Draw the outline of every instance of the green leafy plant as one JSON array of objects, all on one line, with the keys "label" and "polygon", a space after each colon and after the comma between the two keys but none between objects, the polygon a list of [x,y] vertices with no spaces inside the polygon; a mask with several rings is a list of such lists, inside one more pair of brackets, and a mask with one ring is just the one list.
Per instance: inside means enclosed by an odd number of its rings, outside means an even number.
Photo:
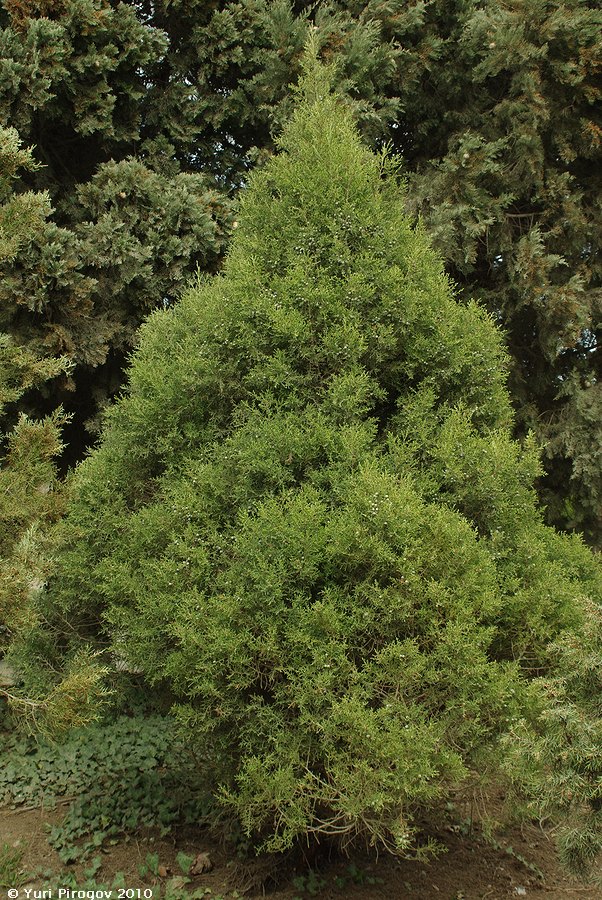
[{"label": "green leafy plant", "polygon": [[306,874],[294,877],[292,883],[295,889],[312,897],[318,895],[327,883],[325,878],[321,876],[315,871],[310,869]]},{"label": "green leafy plant", "polygon": [[156,853],[147,853],[144,863],[139,865],[138,870],[140,875],[144,877],[150,873],[155,876],[158,876],[159,872],[159,855]]},{"label": "green leafy plant", "polygon": [[[50,807],[58,801],[68,806],[61,822],[50,828],[49,842],[58,852],[63,862],[72,862],[88,855],[119,835],[134,831],[141,826],[156,826],[165,834],[174,822],[196,821],[207,813],[206,793],[201,791],[182,743],[174,737],[175,722],[167,716],[124,717],[85,729],[75,730],[60,745],[15,735],[3,753],[0,771],[0,803],[16,805],[27,803]],[[150,854],[146,864],[151,865],[152,858]]]},{"label": "green leafy plant", "polygon": [[181,870],[184,875],[188,875],[191,866],[194,861],[194,857],[181,851],[177,854],[176,861]]},{"label": "green leafy plant", "polygon": [[96,876],[98,872],[102,867],[102,857],[96,855],[90,862],[88,866],[84,869],[83,874],[86,879],[92,879]]},{"label": "green leafy plant", "polygon": [[363,884],[372,885],[382,883],[382,879],[369,873],[368,871],[363,868],[358,867],[355,863],[350,863],[347,869],[348,876],[354,884],[363,885]]},{"label": "green leafy plant", "polygon": [[[239,896],[238,891],[228,892],[227,896],[220,893],[215,894],[211,888],[203,885],[190,888],[190,881],[179,876],[161,879],[158,874],[159,864],[157,854],[148,854],[146,866],[140,877],[146,877],[148,886],[152,893],[153,900],[226,900],[236,900]],[[96,876],[102,865],[102,857],[95,857],[88,866],[79,871],[69,868],[59,872],[46,871],[37,874],[43,875],[45,888],[55,894],[61,888],[91,891],[114,891],[131,888],[131,878],[122,871],[117,871],[110,882],[96,880]]]},{"label": "green leafy plant", "polygon": [[[331,882],[340,891],[351,884],[362,886],[367,885],[371,886],[383,883],[383,879],[372,874],[370,870],[359,866],[354,861],[347,866],[345,874],[336,875]],[[321,874],[311,869],[305,873],[292,879],[292,886],[302,895],[317,896],[329,886],[329,881],[325,874]]]}]

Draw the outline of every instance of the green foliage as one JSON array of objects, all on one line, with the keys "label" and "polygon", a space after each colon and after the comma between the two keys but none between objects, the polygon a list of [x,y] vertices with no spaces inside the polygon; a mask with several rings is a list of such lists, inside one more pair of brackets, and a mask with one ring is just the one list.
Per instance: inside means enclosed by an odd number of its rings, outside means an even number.
[{"label": "green foliage", "polygon": [[[21,413],[13,428],[15,405],[34,388],[68,371],[68,363],[64,357],[51,357],[41,344],[25,346],[16,342],[13,335],[0,334],[0,654],[4,652],[14,632],[32,625],[31,606],[33,598],[42,589],[48,574],[50,559],[47,529],[63,512],[65,496],[58,484],[55,462],[62,450],[61,429],[68,419],[59,408],[43,419],[35,420]],[[105,671],[96,661],[95,655],[80,649],[64,670],[63,680],[53,685],[45,697],[27,697],[16,691],[0,690],[16,713],[32,725],[55,733],[96,716],[96,706],[104,692],[99,683]],[[19,166],[34,171],[40,167],[33,162],[31,150],[23,150],[15,129],[0,129],[0,263],[12,262],[23,245],[35,238],[45,241],[47,234],[46,218],[50,212],[48,194],[13,194],[12,188]]]},{"label": "green foliage", "polygon": [[519,720],[508,739],[510,748],[508,771],[516,787],[528,798],[527,809],[531,815],[554,814],[563,821],[558,840],[561,856],[568,867],[582,875],[588,874],[602,847],[600,832],[602,812],[601,776],[602,772],[602,706],[600,701],[602,681],[602,666],[601,615],[599,606],[591,605],[582,635],[565,635],[554,647],[556,665],[553,674],[539,681],[540,701],[540,715],[535,719]]},{"label": "green foliage", "polygon": [[176,861],[183,875],[187,875],[194,861],[194,857],[186,854],[180,851],[177,855]]},{"label": "green foliage", "polygon": [[[62,666],[62,678],[49,686],[43,694],[24,695],[20,689],[6,690],[0,688],[0,695],[7,700],[11,711],[22,726],[55,738],[61,737],[69,729],[87,724],[99,718],[100,712],[110,693],[103,683],[109,669],[98,662],[99,654],[91,651],[88,647],[81,647],[68,660],[64,660]],[[28,628],[40,627],[40,623],[22,615],[14,628],[18,632]],[[39,684],[40,680],[34,668],[33,682]],[[31,593],[26,610],[32,605]],[[26,663],[23,672],[28,673]]]},{"label": "green foliage", "polygon": [[11,848],[7,843],[0,847],[0,887],[5,888],[11,888],[18,887],[26,881],[25,875],[21,867],[23,852],[18,849]]},{"label": "green foliage", "polygon": [[[403,147],[411,171],[409,196],[412,209],[420,211],[438,249],[448,261],[450,271],[470,296],[480,298],[505,328],[513,365],[510,385],[522,428],[534,427],[544,448],[546,476],[539,489],[551,521],[585,531],[593,542],[599,542],[602,521],[601,488],[602,468],[596,429],[602,418],[600,395],[600,288],[602,274],[599,237],[602,223],[600,208],[602,132],[599,73],[602,60],[602,12],[597,5],[577,0],[459,3],[450,14],[448,3],[433,3],[426,17],[434,51],[426,65],[429,74],[425,90],[417,92],[411,107],[405,107],[401,131],[410,135]],[[421,122],[417,135],[413,123]]]},{"label": "green foliage", "polygon": [[[102,868],[103,858],[98,855],[76,872],[71,866],[58,873],[46,870],[38,874],[44,878],[44,889],[56,894],[58,890],[65,889],[117,894],[121,891],[131,890],[131,876],[122,871],[117,871],[110,882],[98,880],[96,876]],[[144,890],[155,900],[230,900],[238,900],[240,894],[235,890],[226,895],[214,893],[211,888],[203,886],[193,887],[190,879],[179,876],[158,880],[159,858],[158,853],[148,853],[147,858],[148,864],[141,873],[147,886]],[[148,878],[149,872],[154,877]]]},{"label": "green foliage", "polygon": [[[12,261],[22,247],[32,236],[43,232],[50,209],[48,194],[14,193],[15,181],[19,170],[37,171],[40,167],[33,159],[31,148],[24,149],[18,134],[14,129],[0,128],[0,264]],[[66,359],[51,359],[37,352],[35,347],[19,345],[9,334],[0,333],[0,422],[5,418],[7,406],[16,402],[28,391],[42,383],[61,374],[65,369]]]},{"label": "green foliage", "polygon": [[[0,257],[0,329],[39,356],[68,356],[72,365],[69,376],[55,374],[49,402],[48,391],[28,395],[29,410],[38,413],[62,405],[76,413],[73,454],[81,454],[84,420],[94,418],[106,397],[120,387],[120,370],[140,322],[151,309],[173,301],[197,266],[212,268],[221,253],[230,215],[230,200],[218,192],[214,178],[181,169],[173,147],[159,137],[143,151],[141,103],[149,88],[150,70],[159,65],[168,44],[161,28],[148,25],[133,3],[104,4],[94,0],[70,0],[50,4],[33,0],[5,0],[0,11],[0,114],[13,127],[6,133],[14,143],[17,129],[23,140],[35,144],[36,163],[22,179],[13,208],[22,217],[43,212],[45,221],[35,228],[23,228]],[[32,186],[43,194],[22,190]]]},{"label": "green foliage", "polygon": [[402,854],[413,852],[413,817],[433,810],[474,771],[499,770],[504,758],[503,737],[523,719],[543,723],[540,691],[531,679],[556,665],[548,643],[567,633],[579,641],[588,602],[600,602],[602,576],[594,558],[579,541],[557,534],[542,523],[531,482],[540,470],[534,446],[514,443],[501,335],[479,306],[459,303],[422,229],[412,230],[404,214],[406,198],[389,166],[362,146],[345,105],[329,92],[329,75],[309,59],[303,98],[280,140],[280,153],[251,178],[222,277],[200,281],[175,308],[151,315],[132,361],[129,392],[112,408],[101,446],[78,468],[70,513],[56,531],[61,548],[51,586],[33,604],[45,629],[22,634],[22,654],[42,663],[55,646],[69,653],[93,635],[160,691],[169,686],[181,732],[199,752],[197,771],[256,843],[275,851],[299,839],[326,836],[344,845],[358,839]]},{"label": "green foliage", "polygon": [[158,878],[159,872],[159,853],[147,853],[145,863],[139,866],[139,874],[143,877],[150,873]]},{"label": "green foliage", "polygon": [[33,235],[11,266],[4,269],[1,296],[5,325],[30,343],[42,342],[51,352],[67,354],[74,364],[88,369],[104,365],[110,352],[124,352],[131,347],[135,330],[144,316],[158,305],[172,301],[197,265],[207,265],[223,244],[224,234],[213,218],[225,212],[224,202],[204,177],[194,174],[155,172],[139,159],[104,163],[87,183],[77,188],[68,211],[71,228],[49,223],[37,241]]},{"label": "green foliage", "polygon": [[[59,409],[41,421],[35,421],[22,414],[12,429],[14,406],[27,392],[64,372],[66,368],[66,359],[49,357],[31,347],[19,345],[7,334],[0,334],[0,652],[4,649],[9,634],[26,611],[29,595],[43,585],[46,562],[40,548],[39,527],[55,520],[62,513],[62,497],[56,490],[55,458],[62,450],[60,430],[66,418]],[[13,182],[19,168],[36,169],[30,150],[24,150],[15,130],[0,128],[0,263],[11,260],[31,234],[43,231],[49,209],[48,196],[41,194],[12,194]]]},{"label": "green foliage", "polygon": [[[319,896],[328,885],[328,879],[313,869],[308,869],[306,873],[292,878],[292,885],[301,896],[297,896],[292,900],[301,900],[301,897],[312,897]],[[345,875],[339,875],[334,878],[334,885],[339,891],[350,885],[370,886],[382,883],[382,879],[369,874],[369,870],[360,868],[354,863],[350,863],[347,867]]]},{"label": "green foliage", "polygon": [[9,261],[15,257],[29,233],[41,230],[43,224],[50,211],[49,195],[29,193],[12,196],[12,182],[20,168],[34,171],[39,168],[32,158],[31,150],[23,149],[17,131],[12,128],[0,128],[0,204],[0,262]]},{"label": "green foliage", "polygon": [[314,870],[309,870],[307,874],[295,877],[292,881],[294,888],[302,893],[306,893],[312,896],[317,896],[326,885],[326,880],[318,875]]},{"label": "green foliage", "polygon": [[[64,509],[64,495],[57,485],[55,460],[62,448],[60,430],[65,418],[59,410],[39,422],[23,416],[5,438],[4,454],[0,451],[0,652],[4,650],[11,635],[28,617],[31,598],[42,588],[47,576],[49,564],[47,536],[45,529],[61,515]],[[36,362],[33,366],[38,369],[47,367]],[[0,353],[7,345],[2,346],[0,335]],[[20,359],[28,355],[18,352]]]},{"label": "green foliage", "polygon": [[16,733],[9,737],[3,750],[0,774],[0,804],[51,806],[58,801],[69,804],[61,823],[51,826],[49,841],[65,864],[82,858],[123,833],[131,833],[141,826],[156,827],[167,833],[173,823],[197,822],[207,811],[205,795],[200,792],[192,768],[192,760],[174,734],[175,722],[170,718],[150,715],[120,718],[73,731],[59,743],[37,742]]},{"label": "green foliage", "polygon": [[[60,890],[70,889],[76,891],[81,890],[115,894],[131,889],[125,872],[116,872],[111,881],[98,881],[96,876],[101,866],[101,857],[95,856],[90,865],[83,869],[83,876],[75,872],[70,868],[56,874],[49,872],[42,873],[44,877],[44,889],[51,891],[55,894]],[[171,878],[165,885],[154,883],[144,890],[150,891],[153,900],[198,900],[211,896],[212,892],[208,889],[198,888],[193,891],[188,891],[185,885],[179,884],[177,878]],[[215,895],[211,900],[225,900],[227,898]]]},{"label": "green foliage", "polygon": [[323,60],[337,60],[336,84],[355,114],[362,134],[374,147],[388,140],[403,157],[408,183],[407,208],[422,219],[464,294],[480,299],[504,328],[512,360],[510,384],[521,438],[532,428],[544,450],[539,492],[550,521],[582,532],[598,543],[602,518],[602,464],[596,430],[600,420],[600,198],[602,12],[586,0],[522,0],[501,5],[493,0],[461,2],[315,2],[280,0],[169,0],[103,3],[98,0],[4,0],[0,8],[0,111],[3,121],[18,131],[45,167],[29,173],[18,188],[24,206],[47,190],[55,210],[43,233],[31,235],[12,262],[2,264],[0,328],[38,352],[40,343],[55,356],[67,353],[76,364],[71,377],[54,380],[51,396],[29,396],[30,413],[62,405],[75,415],[69,460],[81,458],[86,428],[97,428],[100,408],[120,387],[123,366],[139,324],[151,310],[176,299],[193,270],[216,271],[232,226],[232,192],[246,183],[249,168],[264,163],[291,108],[291,87],[301,72],[302,49],[311,30]]}]

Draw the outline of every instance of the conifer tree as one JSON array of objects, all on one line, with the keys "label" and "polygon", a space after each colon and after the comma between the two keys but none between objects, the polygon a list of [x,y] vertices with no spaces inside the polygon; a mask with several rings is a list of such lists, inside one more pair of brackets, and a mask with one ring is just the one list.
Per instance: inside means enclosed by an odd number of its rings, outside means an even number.
[{"label": "conifer tree", "polygon": [[[140,322],[155,306],[172,302],[195,269],[216,270],[233,220],[232,197],[254,165],[265,161],[291,105],[289,85],[296,81],[308,28],[314,27],[323,59],[339,58],[338,86],[354,104],[361,133],[374,147],[389,139],[404,159],[410,212],[420,214],[451,274],[468,297],[478,297],[505,329],[512,362],[510,386],[520,435],[533,428],[545,450],[538,489],[550,521],[584,532],[592,543],[600,542],[602,515],[602,458],[600,454],[600,203],[602,12],[590,0],[533,0],[406,3],[401,0],[350,2],[267,0],[129,0],[2,0],[0,7],[0,118],[17,129],[46,167],[25,177],[26,188],[49,191],[55,210],[50,240],[29,242],[11,266],[2,266],[0,327],[21,344],[44,341],[46,352],[70,355],[75,365],[70,378],[57,380],[48,396],[28,397],[30,407],[46,413],[63,401],[80,427],[120,385],[123,366]],[[71,459],[82,450],[76,439]]]},{"label": "conifer tree", "polygon": [[[0,653],[5,649],[11,628],[26,609],[31,592],[42,582],[40,569],[44,568],[36,533],[41,523],[49,523],[62,512],[62,499],[54,490],[56,480],[55,459],[61,451],[60,428],[64,421],[60,409],[42,421],[35,421],[23,415],[15,417],[15,406],[26,392],[66,371],[66,360],[35,354],[33,346],[18,346],[9,334],[0,334]],[[0,262],[13,260],[32,233],[43,233],[50,210],[49,198],[46,194],[28,192],[14,195],[13,186],[19,169],[36,169],[31,150],[23,147],[16,130],[0,128]]]},{"label": "conifer tree", "polygon": [[134,5],[87,0],[50,3],[45,0],[4,0],[0,9],[0,115],[33,149],[38,166],[23,177],[22,188],[45,193],[53,208],[45,229],[30,233],[13,259],[0,261],[0,330],[10,334],[13,341],[45,356],[69,356],[71,372],[53,381],[50,392],[30,393],[22,411],[40,414],[56,409],[61,402],[74,414],[73,458],[80,458],[85,420],[94,418],[102,401],[119,388],[124,358],[131,348],[138,325],[153,307],[172,302],[197,266],[212,269],[222,250],[230,216],[230,201],[218,191],[214,177],[182,170],[170,147],[159,144],[142,152],[141,101],[147,91],[148,68],[157,64],[166,50],[166,36],[161,30],[140,20]]},{"label": "conifer tree", "polygon": [[[532,441],[520,446],[512,438],[513,416],[505,383],[508,364],[500,332],[479,306],[459,302],[422,229],[409,225],[394,162],[363,147],[344,102],[329,91],[329,75],[309,59],[302,98],[279,143],[279,154],[251,178],[222,275],[200,281],[174,308],[151,315],[133,358],[128,393],[112,408],[101,444],[77,470],[69,514],[58,527],[58,566],[49,588],[37,596],[13,658],[42,666],[44,654],[67,660],[84,645],[109,647],[159,691],[169,690],[177,718],[218,798],[261,845],[275,851],[302,837],[368,841],[398,853],[411,852],[415,814],[434,811],[454,787],[514,764],[503,737],[519,731],[527,755],[540,738],[555,701],[536,676],[563,677],[550,641],[579,640],[591,603],[600,604],[602,581],[597,561],[578,539],[561,535],[543,524],[532,485],[541,468]],[[587,854],[594,855],[599,845],[595,811]],[[547,775],[539,769],[531,781],[541,787]],[[562,745],[552,763],[562,767]]]},{"label": "conifer tree", "polygon": [[533,427],[544,448],[545,475],[538,487],[550,521],[585,533],[594,544],[602,542],[602,455],[600,451],[602,412],[600,327],[602,148],[602,9],[586,0],[522,0],[502,4],[490,0],[458,4],[434,3],[426,13],[425,27],[433,52],[427,64],[428,94],[419,90],[403,107],[397,146],[405,154],[410,172],[410,206],[420,212],[455,281],[471,296],[480,299],[505,329],[512,362],[510,386],[521,432]]},{"label": "conifer tree", "polygon": [[[287,3],[161,2],[106,2],[102,0],[2,0],[0,7],[0,118],[18,131],[43,166],[23,177],[24,189],[47,192],[55,209],[43,233],[31,234],[14,260],[0,262],[0,327],[20,345],[43,346],[43,355],[67,355],[72,363],[69,377],[60,377],[41,396],[30,392],[24,412],[47,413],[61,404],[73,414],[68,462],[78,460],[98,423],[99,407],[120,388],[123,367],[141,321],[154,309],[174,301],[196,270],[216,270],[233,222],[232,194],[251,165],[271,148],[270,126],[282,118],[309,24],[307,14],[298,19]],[[359,90],[356,100],[373,135],[387,116],[374,84],[374,75],[392,71],[392,54],[369,21],[343,20],[333,8],[317,13],[319,32],[345,50],[350,62],[346,76],[350,89]]]},{"label": "conifer tree", "polygon": [[[50,559],[49,545],[50,525],[64,512],[65,488],[58,483],[56,461],[62,449],[61,430],[66,418],[59,407],[44,419],[34,419],[14,411],[24,394],[68,371],[69,362],[66,358],[44,355],[42,347],[18,345],[11,334],[0,334],[0,658],[4,653],[15,633],[31,627],[30,615],[48,574]],[[23,697],[0,688],[0,696],[8,699],[17,715],[35,727],[57,734],[66,728],[96,718],[104,693],[101,680],[108,672],[86,648],[76,654],[64,670],[63,677],[38,699]],[[14,194],[14,184],[20,169],[35,171],[39,166],[33,159],[31,148],[24,148],[15,129],[0,128],[0,262],[11,262],[31,238],[45,234],[51,209],[48,194],[30,192]],[[36,663],[34,657],[29,674],[30,684],[36,681]],[[27,660],[21,660],[25,672],[28,668]]]}]

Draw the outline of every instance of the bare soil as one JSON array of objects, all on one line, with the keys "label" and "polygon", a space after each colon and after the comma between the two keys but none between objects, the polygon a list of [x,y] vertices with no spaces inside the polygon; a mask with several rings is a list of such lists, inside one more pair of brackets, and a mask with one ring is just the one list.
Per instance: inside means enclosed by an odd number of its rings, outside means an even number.
[{"label": "bare soil", "polygon": [[[319,884],[309,882],[308,865],[262,859],[242,862],[209,838],[205,831],[188,829],[169,840],[151,832],[109,846],[102,851],[102,865],[95,877],[98,883],[110,884],[117,873],[122,872],[127,887],[142,888],[166,883],[182,874],[175,859],[180,850],[193,857],[202,852],[209,852],[213,869],[193,879],[190,888],[207,888],[207,900],[228,899],[241,895],[251,900],[267,897],[273,900],[304,900],[315,895],[321,900],[483,900],[524,897],[535,900],[602,900],[602,888],[572,880],[560,869],[550,835],[536,826],[529,826],[505,832],[497,847],[482,839],[468,838],[450,831],[436,836],[448,851],[428,864],[382,857],[378,860],[357,854],[351,858],[322,861],[316,873]],[[52,871],[54,884],[60,884],[61,873],[74,872],[78,883],[85,883],[84,866],[65,867],[47,841],[48,825],[61,819],[62,811],[0,809],[0,846],[7,844],[22,851],[26,885],[43,889]],[[140,875],[139,867],[144,864],[149,853],[158,854],[161,867],[159,875]]]}]

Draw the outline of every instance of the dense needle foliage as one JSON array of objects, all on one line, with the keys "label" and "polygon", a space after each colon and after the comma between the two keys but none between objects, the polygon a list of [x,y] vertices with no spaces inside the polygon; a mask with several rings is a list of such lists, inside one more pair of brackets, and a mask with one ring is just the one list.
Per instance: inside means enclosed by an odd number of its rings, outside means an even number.
[{"label": "dense needle foliage", "polygon": [[174,698],[174,711],[216,793],[256,839],[275,850],[303,836],[330,835],[346,842],[359,837],[399,852],[411,849],[415,811],[433,810],[457,786],[505,763],[503,736],[514,730],[532,747],[553,704],[535,676],[554,673],[553,640],[580,633],[587,602],[600,602],[600,572],[590,550],[543,524],[532,485],[540,470],[535,447],[514,442],[502,338],[489,316],[474,304],[459,303],[423,231],[409,226],[394,162],[363,147],[344,102],[329,92],[326,73],[312,68],[304,83],[304,95],[280,141],[280,153],[251,178],[223,275],[200,281],[174,308],[151,315],[132,361],[129,389],[110,414],[101,445],[78,469],[70,514],[59,527],[62,546],[54,579],[34,604],[39,623],[21,635],[20,659],[65,658],[82,643],[97,642]]},{"label": "dense needle foliage", "polygon": [[[10,334],[0,333],[0,653],[4,650],[10,634],[10,627],[27,609],[29,596],[42,581],[40,569],[44,568],[38,540],[39,526],[48,524],[62,513],[62,497],[54,489],[56,482],[55,459],[61,451],[60,427],[64,419],[59,409],[41,422],[14,415],[15,404],[34,386],[42,384],[64,372],[68,361],[36,354],[32,348],[16,345]],[[13,260],[30,235],[43,231],[49,211],[48,195],[32,192],[15,195],[13,189],[18,170],[37,168],[29,148],[23,148],[15,129],[0,128],[0,263]]]},{"label": "dense needle foliage", "polygon": [[538,491],[549,521],[583,532],[593,544],[601,541],[602,508],[600,287],[601,283],[602,13],[596,0],[360,0],[0,0],[0,119],[17,130],[43,167],[23,175],[22,190],[48,191],[54,211],[45,228],[30,236],[12,262],[0,261],[0,329],[38,355],[70,356],[72,371],[19,401],[23,412],[45,415],[61,404],[72,414],[66,461],[79,460],[105,399],[117,392],[137,328],[151,310],[173,301],[196,268],[215,272],[231,229],[233,196],[253,166],[266,160],[291,106],[290,84],[296,82],[308,31],[313,29],[323,60],[338,59],[337,86],[353,103],[361,133],[373,147],[389,139],[404,159],[411,214],[419,212],[453,278],[469,296],[480,300],[504,327],[511,360],[510,390],[517,413],[517,434],[533,429],[545,450]]}]

